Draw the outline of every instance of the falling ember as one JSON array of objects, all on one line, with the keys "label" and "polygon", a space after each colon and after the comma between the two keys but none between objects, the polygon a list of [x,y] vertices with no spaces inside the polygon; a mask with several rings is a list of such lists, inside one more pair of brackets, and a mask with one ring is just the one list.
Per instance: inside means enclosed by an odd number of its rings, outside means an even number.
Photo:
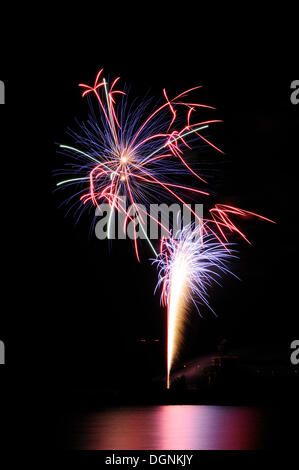
[{"label": "falling ember", "polygon": [[162,288],[161,299],[162,303],[167,309],[167,388],[170,388],[170,375],[172,367],[181,347],[188,310],[190,303],[194,304],[200,313],[199,306],[205,306],[213,311],[208,301],[209,290],[213,284],[218,284],[222,275],[228,273],[232,274],[227,265],[228,260],[235,256],[229,246],[220,242],[212,235],[208,235],[197,226],[190,224],[182,229],[174,238],[162,239],[160,253],[154,262],[158,264],[159,278],[157,287]]}]

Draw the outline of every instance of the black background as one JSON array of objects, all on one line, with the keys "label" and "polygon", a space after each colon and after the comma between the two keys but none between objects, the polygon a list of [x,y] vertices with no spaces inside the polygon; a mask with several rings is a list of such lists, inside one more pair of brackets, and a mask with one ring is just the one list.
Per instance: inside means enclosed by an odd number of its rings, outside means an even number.
[{"label": "black background", "polygon": [[[130,242],[114,242],[111,248],[90,234],[90,222],[87,215],[76,225],[60,206],[61,193],[53,193],[56,181],[51,172],[63,165],[63,157],[57,156],[55,142],[67,143],[66,129],[73,126],[74,118],[87,116],[87,103],[81,99],[78,82],[92,82],[99,68],[104,67],[106,71],[132,86],[132,94],[144,95],[150,88],[152,95],[159,97],[164,87],[172,94],[202,83],[201,101],[216,107],[215,116],[225,121],[210,134],[226,153],[219,168],[223,171],[221,179],[216,179],[216,200],[260,213],[276,221],[277,225],[251,220],[242,225],[254,246],[239,246],[241,257],[236,269],[243,282],[228,281],[213,299],[213,305],[219,316],[216,320],[208,311],[202,320],[193,315],[193,330],[184,353],[186,358],[215,350],[222,338],[228,338],[234,347],[261,347],[283,362],[289,362],[290,342],[298,336],[298,316],[296,304],[296,274],[297,226],[296,217],[298,108],[290,102],[290,83],[297,78],[291,42],[279,50],[265,37],[252,42],[250,30],[238,31],[225,43],[229,28],[219,35],[212,29],[206,34],[193,21],[191,26],[174,18],[168,25],[155,23],[144,26],[140,21],[113,23],[112,28],[104,13],[99,14],[97,28],[92,24],[86,11],[82,16],[82,24],[71,25],[51,16],[45,30],[39,23],[32,32],[29,25],[9,36],[7,53],[0,77],[6,84],[6,105],[1,107],[2,209],[4,242],[2,246],[4,289],[0,334],[6,345],[7,365],[1,369],[2,391],[11,417],[29,410],[32,417],[43,415],[42,444],[50,448],[54,446],[51,413],[78,388],[89,389],[127,381],[137,386],[164,370],[164,314],[159,305],[158,295],[154,296],[155,271],[147,260],[149,253],[144,249],[142,264],[137,263]],[[156,351],[141,351],[140,338],[161,339]],[[16,440],[14,420],[9,420],[8,427]],[[26,413],[23,432],[29,427],[30,418]],[[33,435],[32,439],[38,441],[41,436]]]}]

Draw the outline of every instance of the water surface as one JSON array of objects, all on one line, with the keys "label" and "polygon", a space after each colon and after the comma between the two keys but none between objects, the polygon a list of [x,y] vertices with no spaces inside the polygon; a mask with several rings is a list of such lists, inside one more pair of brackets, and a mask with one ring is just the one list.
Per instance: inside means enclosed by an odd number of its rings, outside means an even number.
[{"label": "water surface", "polygon": [[242,450],[259,449],[264,447],[266,414],[262,409],[253,407],[209,406],[189,405],[163,405],[161,406],[141,406],[119,407],[77,416],[72,428],[74,447],[78,449],[89,450],[169,450],[173,449],[190,450]]}]

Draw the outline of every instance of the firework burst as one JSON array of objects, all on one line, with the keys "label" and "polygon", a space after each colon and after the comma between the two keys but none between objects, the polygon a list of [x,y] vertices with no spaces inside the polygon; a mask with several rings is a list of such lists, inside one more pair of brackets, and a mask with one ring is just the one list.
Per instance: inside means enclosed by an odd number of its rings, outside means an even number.
[{"label": "firework burst", "polygon": [[[81,186],[71,194],[85,206],[91,203],[101,211],[102,203],[108,203],[110,208],[125,215],[124,222],[124,232],[129,221],[133,222],[134,232],[137,224],[144,226],[146,217],[152,217],[147,208],[150,203],[163,200],[173,200],[185,205],[184,194],[189,192],[193,195],[208,196],[208,191],[177,183],[177,176],[188,173],[201,183],[206,183],[187,163],[183,157],[183,148],[190,148],[195,141],[199,141],[214,148],[223,154],[215,145],[202,135],[202,131],[220,120],[195,120],[196,112],[202,108],[215,109],[209,106],[193,102],[189,99],[189,95],[201,87],[194,87],[179,94],[173,98],[169,98],[165,88],[163,92],[163,103],[148,113],[151,104],[149,100],[139,104],[135,110],[128,106],[125,92],[116,88],[119,77],[109,84],[102,76],[103,70],[100,70],[93,85],[79,84],[83,91],[82,97],[93,95],[97,100],[100,122],[97,119],[93,110],[87,123],[81,125],[81,133],[70,132],[77,146],[60,145],[61,151],[72,159],[72,163],[61,174],[67,174],[67,178],[59,182],[57,186]],[[137,237],[134,237],[136,255],[139,260]],[[119,103],[115,102],[117,97],[121,97]],[[161,222],[156,221],[162,228]],[[124,197],[128,204],[124,203]],[[196,215],[190,207],[191,212]]]}]

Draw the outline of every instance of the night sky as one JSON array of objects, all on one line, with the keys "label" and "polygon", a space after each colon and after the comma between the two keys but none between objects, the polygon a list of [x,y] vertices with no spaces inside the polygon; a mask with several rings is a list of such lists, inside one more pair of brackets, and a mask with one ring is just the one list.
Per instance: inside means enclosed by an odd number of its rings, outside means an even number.
[{"label": "night sky", "polygon": [[[276,225],[252,219],[241,223],[253,246],[239,242],[240,259],[233,267],[241,280],[224,279],[223,286],[212,293],[212,305],[219,318],[204,310],[203,319],[192,311],[181,361],[214,351],[223,338],[228,339],[233,348],[262,346],[265,351],[279,351],[282,362],[289,361],[289,345],[298,333],[298,309],[292,306],[296,293],[296,281],[293,277],[297,247],[297,225],[295,219],[296,174],[298,110],[290,101],[290,82],[295,79],[294,72],[283,72],[277,63],[268,64],[260,50],[260,64],[249,47],[242,54],[214,45],[199,53],[195,45],[186,51],[182,43],[170,46],[166,37],[144,42],[138,46],[134,35],[108,42],[104,47],[86,38],[73,39],[62,34],[52,42],[42,41],[42,52],[33,40],[0,78],[6,81],[7,103],[0,113],[4,128],[6,178],[3,189],[5,226],[4,233],[11,245],[6,276],[13,288],[9,293],[1,334],[7,345],[7,361],[20,371],[20,386],[28,387],[27,380],[54,390],[69,393],[78,388],[104,387],[127,380],[134,383],[145,377],[153,377],[162,372],[165,365],[165,313],[160,306],[158,294],[153,295],[156,279],[155,269],[147,259],[152,255],[146,247],[142,250],[142,264],[137,263],[131,241],[115,241],[110,245],[96,239],[91,229],[92,216],[85,214],[76,225],[73,218],[65,215],[62,192],[54,192],[56,180],[52,172],[62,167],[64,158],[56,153],[57,143],[71,143],[65,130],[75,127],[75,118],[84,119],[88,113],[87,101],[82,100],[77,83],[92,82],[99,68],[103,67],[112,76],[120,76],[131,88],[131,96],[143,96],[147,91],[160,98],[164,86],[171,95],[198,84],[204,85],[199,96],[201,102],[217,107],[214,116],[225,122],[211,128],[209,137],[226,152],[225,156],[211,152],[194,151],[199,163],[208,168],[209,188],[214,191],[215,201],[234,205],[259,213],[276,221]],[[25,369],[20,363],[20,357],[24,357]]]}]

